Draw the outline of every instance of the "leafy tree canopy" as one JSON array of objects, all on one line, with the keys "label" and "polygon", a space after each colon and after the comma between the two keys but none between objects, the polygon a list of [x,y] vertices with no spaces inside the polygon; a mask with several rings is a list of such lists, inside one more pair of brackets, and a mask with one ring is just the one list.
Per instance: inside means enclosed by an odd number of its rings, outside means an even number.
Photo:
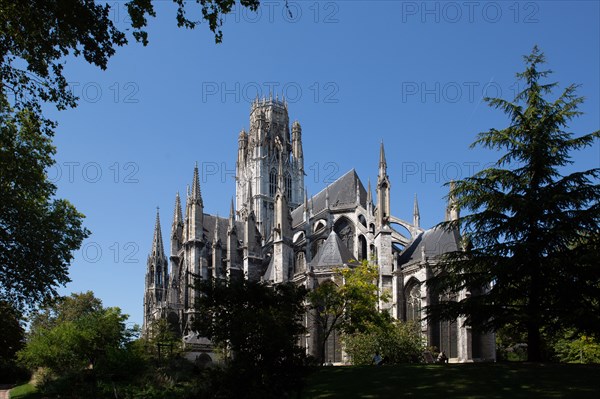
[{"label": "leafy tree canopy", "polygon": [[44,367],[59,376],[69,374],[73,375],[82,374],[87,370],[100,370],[106,372],[110,371],[109,360],[115,357],[115,353],[123,349],[125,344],[130,341],[135,332],[124,325],[128,315],[122,314],[120,309],[112,307],[104,308],[101,301],[90,292],[79,294],[73,294],[69,297],[63,297],[46,307],[34,316],[26,347],[19,352],[19,359],[25,365],[34,370],[39,367]]},{"label": "leafy tree canopy", "polygon": [[[64,74],[64,57],[70,55],[77,57],[81,56],[89,63],[105,69],[110,57],[114,55],[116,47],[125,45],[128,41],[125,32],[119,30],[111,19],[111,7],[120,6],[121,2],[100,4],[93,0],[27,0],[16,2],[12,0],[0,0],[0,95],[9,97],[12,105],[18,108],[27,108],[40,114],[42,102],[54,103],[60,109],[76,106],[76,98],[69,92]],[[223,37],[221,29],[224,14],[230,13],[236,3],[253,11],[259,7],[259,0],[198,0],[194,2],[182,0],[173,0],[177,8],[177,26],[192,29],[206,21],[210,30],[215,34],[215,42],[220,43]],[[145,30],[149,17],[156,17],[152,0],[130,0],[125,4],[131,21],[132,34],[136,41],[148,44],[148,34]],[[188,11],[201,14],[196,18],[188,17]]]},{"label": "leafy tree canopy", "polygon": [[542,359],[543,333],[550,335],[565,328],[598,333],[600,329],[600,271],[599,267],[600,219],[600,168],[563,175],[565,167],[573,163],[571,153],[592,145],[600,136],[599,130],[576,138],[568,129],[569,122],[582,113],[577,109],[584,99],[576,95],[576,85],[568,85],[556,99],[547,98],[559,84],[544,82],[552,72],[541,68],[545,61],[543,53],[535,46],[531,54],[525,57],[526,70],[516,76],[524,82],[524,90],[512,101],[496,98],[485,99],[491,107],[504,111],[510,119],[510,125],[503,129],[493,129],[479,134],[472,146],[480,146],[504,153],[494,166],[456,183],[450,194],[466,215],[455,221],[442,224],[447,229],[462,228],[471,244],[467,250],[450,253],[442,262],[441,273],[429,281],[430,286],[442,291],[458,292],[464,288],[473,294],[458,302],[447,301],[428,308],[429,314],[451,319],[466,314],[471,325],[494,330],[509,324],[516,329],[526,333],[530,362]]},{"label": "leafy tree canopy", "polygon": [[0,383],[8,383],[13,376],[11,372],[16,368],[14,362],[17,351],[23,347],[25,339],[25,333],[22,324],[22,319],[21,315],[10,303],[0,300],[0,325],[2,329],[0,336]]},{"label": "leafy tree canopy", "polygon": [[373,326],[380,326],[388,324],[391,318],[387,312],[379,312],[378,307],[379,302],[386,303],[389,299],[389,293],[380,292],[377,284],[378,274],[377,266],[364,259],[361,263],[337,270],[333,280],[324,281],[308,294],[312,314],[315,322],[321,332],[320,336],[321,356],[324,355],[326,342],[331,333],[336,330],[344,334],[350,334],[370,331]]},{"label": "leafy tree canopy", "polygon": [[73,257],[73,251],[80,247],[83,240],[90,234],[82,225],[83,216],[68,201],[55,198],[56,186],[48,180],[45,172],[54,162],[53,157],[55,150],[39,119],[26,108],[15,113],[0,111],[0,300],[7,300],[21,310],[57,295],[56,288],[68,282],[68,266]]}]

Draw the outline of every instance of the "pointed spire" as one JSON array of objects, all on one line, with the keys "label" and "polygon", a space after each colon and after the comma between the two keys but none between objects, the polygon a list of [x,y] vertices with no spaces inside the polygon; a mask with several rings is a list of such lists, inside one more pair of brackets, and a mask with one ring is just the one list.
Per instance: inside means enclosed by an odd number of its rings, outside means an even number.
[{"label": "pointed spire", "polygon": [[446,221],[453,221],[459,219],[460,216],[458,207],[456,203],[456,199],[454,193],[456,186],[454,180],[451,180],[449,184],[449,188],[448,201],[446,213]]},{"label": "pointed spire", "polygon": [[415,192],[413,211],[413,225],[416,227],[420,227],[420,213],[418,203],[417,195]]},{"label": "pointed spire", "polygon": [[325,208],[328,209],[329,209],[330,205],[329,200],[329,191],[328,187],[330,186],[326,186],[326,191],[325,204]]},{"label": "pointed spire", "polygon": [[384,144],[382,139],[380,146],[380,152],[379,167],[379,171],[380,177],[382,177],[386,175],[387,168],[387,164],[385,156]]},{"label": "pointed spire", "polygon": [[192,196],[192,200],[197,200],[202,206],[202,198],[200,188],[199,177],[198,166],[197,161],[194,168],[192,187],[192,191],[191,196]]},{"label": "pointed spire", "polygon": [[173,223],[174,227],[181,223],[182,223],[182,212],[180,196],[178,191],[176,195],[174,210]]},{"label": "pointed spire", "polygon": [[308,199],[307,190],[304,190],[304,209],[306,213],[308,210]]},{"label": "pointed spire", "polygon": [[372,196],[372,192],[370,178],[368,180],[368,184],[367,201],[367,205],[369,205],[373,203]]},{"label": "pointed spire", "polygon": [[230,210],[228,224],[228,232],[231,232],[235,230],[235,212],[233,198],[232,196],[230,206]]},{"label": "pointed spire", "polygon": [[152,247],[152,252],[153,256],[157,256],[163,259],[164,255],[164,249],[161,230],[159,214],[159,207],[157,207],[155,225],[153,240]]}]

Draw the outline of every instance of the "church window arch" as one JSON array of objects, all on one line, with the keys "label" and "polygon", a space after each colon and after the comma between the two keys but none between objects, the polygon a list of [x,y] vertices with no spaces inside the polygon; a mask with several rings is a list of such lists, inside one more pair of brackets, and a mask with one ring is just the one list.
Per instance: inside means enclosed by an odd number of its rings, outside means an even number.
[{"label": "church window arch", "polygon": [[[431,320],[428,325],[428,329],[430,330],[431,342],[430,344],[437,347],[440,351],[444,351],[449,358],[453,358],[457,357],[458,349],[458,324],[456,320]],[[439,292],[433,291],[431,297],[432,305],[436,305],[441,302],[456,301],[458,297],[453,293],[445,293],[439,294]],[[476,343],[475,346],[474,351],[479,351],[479,347]]]},{"label": "church window arch", "polygon": [[367,226],[367,222],[364,216],[365,215],[360,214],[358,217],[358,219],[361,224],[362,225],[366,228]]},{"label": "church window arch", "polygon": [[421,312],[421,285],[419,281],[415,279],[412,279],[405,290],[406,317],[406,321],[420,321],[422,317]]},{"label": "church window arch", "polygon": [[355,230],[353,223],[349,219],[345,217],[341,217],[334,225],[334,230],[346,246],[350,253],[354,254],[354,250]]},{"label": "church window arch", "polygon": [[367,242],[365,237],[362,234],[358,236],[359,250],[358,259],[360,260],[364,260],[368,258],[367,247]]},{"label": "church window arch", "polygon": [[306,270],[305,263],[305,257],[304,252],[299,252],[296,254],[295,265],[295,273],[302,273]]},{"label": "church window arch", "polygon": [[277,172],[274,168],[270,170],[269,177],[269,193],[270,197],[275,197],[277,186]]}]

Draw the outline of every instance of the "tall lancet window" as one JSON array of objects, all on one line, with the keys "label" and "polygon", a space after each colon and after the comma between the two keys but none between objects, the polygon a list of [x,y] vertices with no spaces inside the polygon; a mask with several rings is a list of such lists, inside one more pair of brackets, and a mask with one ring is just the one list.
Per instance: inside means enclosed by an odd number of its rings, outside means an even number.
[{"label": "tall lancet window", "polygon": [[290,175],[288,174],[290,173],[286,173],[285,180],[285,184],[286,196],[288,203],[291,202],[292,194],[292,180]]},{"label": "tall lancet window", "polygon": [[272,169],[269,174],[269,191],[270,197],[275,197],[277,186],[277,171],[274,169]]},{"label": "tall lancet window", "polygon": [[406,297],[406,321],[417,321],[421,320],[421,301],[420,284],[414,281],[408,289]]}]

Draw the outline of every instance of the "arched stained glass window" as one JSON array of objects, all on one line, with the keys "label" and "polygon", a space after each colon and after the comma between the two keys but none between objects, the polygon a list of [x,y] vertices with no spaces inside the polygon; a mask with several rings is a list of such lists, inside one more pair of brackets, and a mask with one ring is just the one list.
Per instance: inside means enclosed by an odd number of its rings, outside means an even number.
[{"label": "arched stained glass window", "polygon": [[415,281],[408,287],[406,294],[406,321],[421,321],[421,285]]}]

